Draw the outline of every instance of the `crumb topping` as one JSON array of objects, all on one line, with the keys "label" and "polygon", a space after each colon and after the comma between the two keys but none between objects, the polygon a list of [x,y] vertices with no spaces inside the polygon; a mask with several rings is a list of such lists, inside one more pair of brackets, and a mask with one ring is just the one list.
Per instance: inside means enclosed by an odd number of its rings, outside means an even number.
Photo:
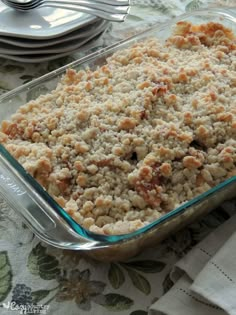
[{"label": "crumb topping", "polygon": [[232,31],[217,23],[194,25],[188,22],[178,22],[173,34],[164,44],[153,38],[149,38],[126,49],[118,51],[106,60],[106,64],[94,70],[89,69],[77,71],[71,69],[67,70],[66,74],[54,90],[20,107],[10,120],[1,122],[0,141],[19,162],[78,223],[93,232],[103,234],[124,234],[139,229],[180,205],[236,174],[236,41]]}]

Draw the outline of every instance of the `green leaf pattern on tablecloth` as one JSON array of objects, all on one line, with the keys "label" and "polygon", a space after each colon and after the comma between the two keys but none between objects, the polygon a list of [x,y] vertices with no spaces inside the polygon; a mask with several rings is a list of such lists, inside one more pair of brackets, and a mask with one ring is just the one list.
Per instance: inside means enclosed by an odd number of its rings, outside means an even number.
[{"label": "green leaf pattern on tablecloth", "polygon": [[33,303],[37,303],[36,304],[48,296],[50,292],[50,290],[36,290],[38,291],[33,291],[32,293],[32,297]]},{"label": "green leaf pattern on tablecloth", "polygon": [[116,289],[120,288],[120,287],[125,281],[125,276],[122,270],[117,264],[113,263],[111,263],[109,268],[108,275],[109,280],[113,288]]},{"label": "green leaf pattern on tablecloth", "polygon": [[1,72],[3,73],[7,73],[18,74],[24,72],[24,70],[25,70],[23,66],[18,65],[14,64],[8,64],[1,67]]},{"label": "green leaf pattern on tablecloth", "polygon": [[50,280],[54,279],[59,275],[60,271],[58,267],[58,261],[54,256],[46,254],[46,248],[39,243],[35,248],[33,248],[28,258],[28,262],[27,265],[29,270],[33,275],[37,275],[46,280]]},{"label": "green leaf pattern on tablecloth", "polygon": [[204,3],[200,0],[193,0],[187,4],[185,8],[185,9],[187,12],[190,11],[196,10],[200,8],[203,4]]},{"label": "green leaf pattern on tablecloth", "polygon": [[124,264],[126,266],[137,270],[146,273],[153,273],[160,272],[164,269],[166,264],[165,263],[161,261],[147,260],[142,260],[140,261],[134,261]]},{"label": "green leaf pattern on tablecloth", "polygon": [[132,315],[148,315],[148,312],[141,310],[138,310],[134,311],[131,313],[129,314]]},{"label": "green leaf pattern on tablecloth", "polygon": [[111,263],[109,269],[108,274],[108,278],[110,283],[114,289],[118,289],[125,281],[125,276],[122,268],[125,270],[135,288],[137,289],[146,295],[150,294],[151,290],[151,286],[147,278],[138,272],[147,273],[156,273],[160,272],[164,269],[166,264],[164,262],[151,260],[136,260],[138,261],[133,261],[119,264]]},{"label": "green leaf pattern on tablecloth", "polygon": [[0,302],[4,301],[4,300],[7,296],[11,290],[12,286],[12,273],[11,266],[9,261],[7,252],[5,251],[1,252],[0,253]]},{"label": "green leaf pattern on tablecloth", "polygon": [[25,84],[33,80],[34,78],[34,76],[32,75],[23,75],[19,78],[23,81],[23,84]]},{"label": "green leaf pattern on tablecloth", "polygon": [[112,293],[104,295],[104,297],[103,302],[100,304],[109,310],[112,311],[120,311],[128,309],[134,304],[134,301],[131,299],[122,295],[113,293]]},{"label": "green leaf pattern on tablecloth", "polygon": [[[167,14],[172,11],[175,6],[174,1],[156,0],[144,0],[140,6],[147,7],[152,7],[156,10],[164,14]],[[139,3],[141,3],[141,1],[136,1],[134,0],[134,4]]]},{"label": "green leaf pattern on tablecloth", "polygon": [[[7,211],[0,198],[0,303],[12,302],[12,297],[17,301],[31,301],[36,304],[50,304],[49,315],[84,315],[88,314],[103,315],[117,314],[124,315],[147,315],[149,305],[170,289],[173,284],[170,278],[169,273],[174,263],[187,252],[199,241],[235,212],[236,205],[232,203],[227,203],[202,220],[175,234],[153,250],[147,250],[138,256],[126,262],[106,263],[99,263],[69,251],[57,250],[40,242],[35,238],[26,242],[22,241],[26,231],[18,217],[11,211]],[[102,48],[118,39],[122,39],[155,23],[166,20],[183,12],[195,10],[208,4],[233,5],[236,1],[224,0],[132,0],[134,4],[131,16],[123,24],[113,25],[109,28],[110,32],[99,41],[98,47]],[[0,58],[0,94],[51,71],[87,54],[78,52],[68,57],[40,64],[26,64],[10,61]],[[18,238],[12,237],[9,245],[9,234],[16,229]],[[0,313],[4,315],[10,315],[9,310],[4,310],[1,303]],[[32,90],[27,98],[36,97],[38,92]],[[46,83],[40,93],[46,93],[49,88]],[[89,50],[96,51],[97,47]]]},{"label": "green leaf pattern on tablecloth", "polygon": [[126,267],[127,272],[134,286],[135,287],[146,295],[150,294],[151,290],[151,286],[149,281],[142,275],[134,270],[130,268]]}]

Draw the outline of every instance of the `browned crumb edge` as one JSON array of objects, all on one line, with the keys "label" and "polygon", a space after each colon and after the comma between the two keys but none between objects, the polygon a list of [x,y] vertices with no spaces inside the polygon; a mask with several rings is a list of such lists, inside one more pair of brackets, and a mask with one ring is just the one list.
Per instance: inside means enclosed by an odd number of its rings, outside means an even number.
[{"label": "browned crumb edge", "polygon": [[20,107],[10,120],[1,122],[0,142],[72,217],[80,224],[91,231],[104,234],[119,234],[128,233],[142,227],[155,220],[167,212],[236,174],[235,168],[236,158],[236,47],[234,34],[222,25],[217,23],[209,23],[196,26],[186,22],[179,22],[172,36],[163,44],[154,38],[150,38],[131,47],[117,52],[107,59],[106,65],[99,67],[94,71],[90,69],[77,71],[69,69],[54,91]]}]

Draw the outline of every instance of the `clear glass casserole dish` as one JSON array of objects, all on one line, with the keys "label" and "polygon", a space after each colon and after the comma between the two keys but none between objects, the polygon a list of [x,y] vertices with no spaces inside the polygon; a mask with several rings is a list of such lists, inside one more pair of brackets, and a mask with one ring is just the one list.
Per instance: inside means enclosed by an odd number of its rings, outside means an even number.
[{"label": "clear glass casserole dish", "polygon": [[[80,250],[98,259],[109,261],[126,259],[136,254],[144,248],[155,244],[161,241],[170,234],[212,210],[225,200],[235,197],[236,176],[232,177],[204,193],[162,216],[157,220],[134,232],[123,235],[102,235],[93,233],[85,229],[73,220],[37,182],[23,168],[0,143],[0,193],[20,216],[38,237],[47,243],[57,247],[67,249]],[[38,96],[54,89],[67,68],[78,70],[88,66],[92,69],[103,64],[108,56],[115,52],[149,36],[154,36],[163,41],[171,35],[172,27],[179,21],[189,21],[195,25],[212,21],[220,23],[236,32],[236,17],[232,11],[225,9],[216,9],[216,8],[183,15],[167,23],[153,27],[135,36],[97,52],[50,73],[10,92],[0,97],[0,121],[7,119],[22,105]]]}]

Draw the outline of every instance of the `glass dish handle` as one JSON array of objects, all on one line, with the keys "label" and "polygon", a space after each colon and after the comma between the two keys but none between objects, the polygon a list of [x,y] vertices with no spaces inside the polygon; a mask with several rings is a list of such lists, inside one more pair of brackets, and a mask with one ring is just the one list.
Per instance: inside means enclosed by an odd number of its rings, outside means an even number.
[{"label": "glass dish handle", "polygon": [[86,235],[81,235],[73,230],[57,212],[39,194],[32,189],[29,185],[14,169],[9,161],[1,153],[1,144],[0,146],[0,193],[2,196],[15,211],[22,217],[25,222],[39,238],[50,244],[60,248],[69,248],[77,250],[86,250],[104,247],[102,243],[88,238]]}]

